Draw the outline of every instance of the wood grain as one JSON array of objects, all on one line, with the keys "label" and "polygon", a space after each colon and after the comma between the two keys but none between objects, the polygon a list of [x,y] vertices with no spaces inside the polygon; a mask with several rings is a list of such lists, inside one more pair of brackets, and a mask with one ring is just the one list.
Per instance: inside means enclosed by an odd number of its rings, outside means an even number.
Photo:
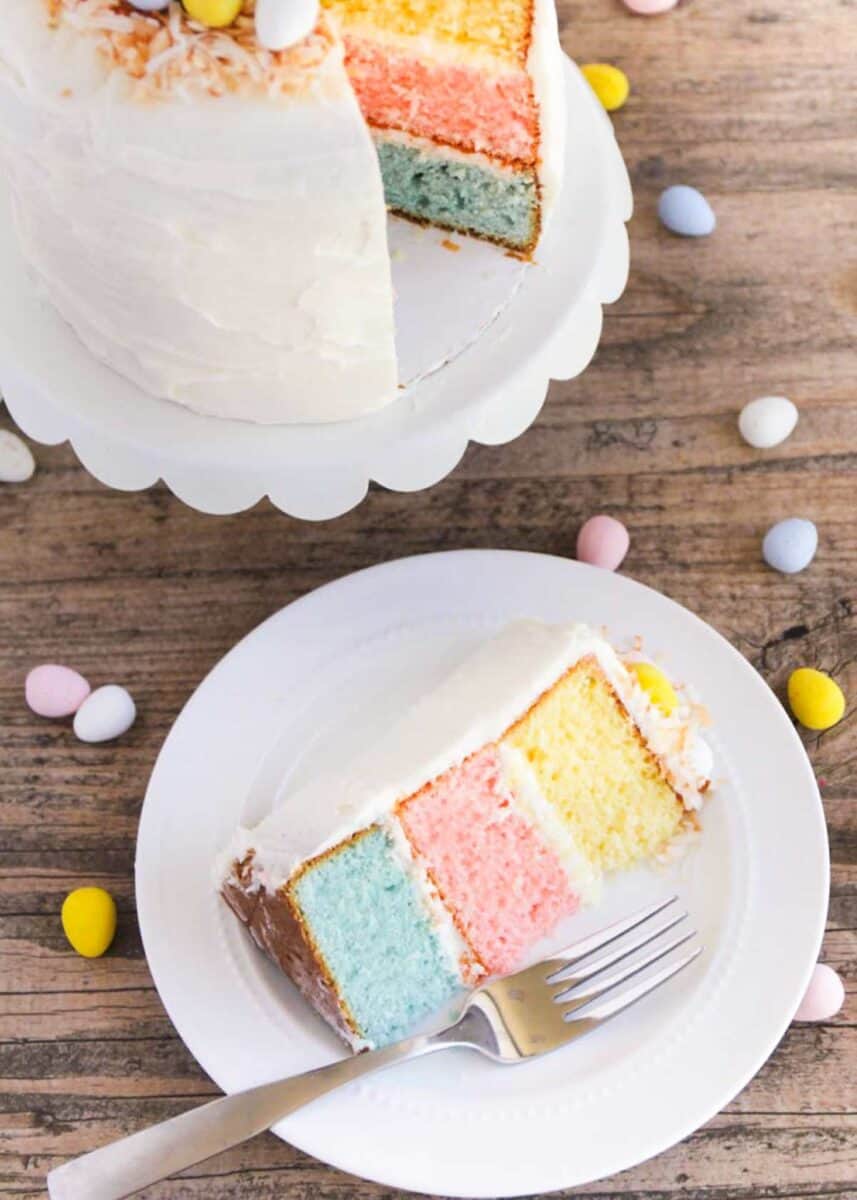
[{"label": "wood grain", "polygon": [[[357,511],[324,526],[300,524],[264,505],[233,518],[202,517],[159,488],[133,496],[108,491],[84,474],[67,448],[34,447],[40,468],[32,482],[0,492],[0,754],[0,1196],[42,1197],[45,1171],[62,1160],[181,1110],[215,1091],[175,1036],[150,982],[134,917],[131,861],[140,802],[158,747],[187,696],[221,654],[276,608],[345,572],[406,554],[452,547],[493,546],[570,554],[581,519],[599,509],[621,517],[633,534],[627,572],[693,608],[722,631],[780,691],[790,669],[804,663],[835,670],[853,705],[835,731],[804,738],[821,781],[831,840],[833,888],[824,957],[847,978],[845,1010],[824,1026],[793,1026],[768,1064],[727,1110],[686,1141],[650,1163],[580,1191],[580,1195],[732,1200],[857,1195],[857,721],[857,522],[857,242],[857,4],[852,0],[695,0],[656,20],[631,18],[618,0],[561,0],[564,44],[577,59],[616,61],[632,77],[632,100],[614,120],[636,187],[631,286],[606,319],[604,340],[595,363],[580,380],[555,386],[535,427],[509,447],[471,447],[451,478],[418,497],[373,490]],[[266,1135],[145,1193],[149,1200],[308,1199],[386,1200],[400,1193],[343,1176]],[[22,703],[22,679],[31,664],[67,659],[92,676],[128,682],[140,706],[140,721],[117,746],[83,747],[63,725],[38,722]],[[121,933],[105,959],[87,963],[68,952],[57,915],[66,891],[82,883],[103,883],[118,899]],[[770,522],[789,513],[809,516],[820,526],[820,552],[810,571],[793,579],[776,576],[759,562],[760,537]],[[736,411],[749,397],[773,391],[791,395],[803,414],[795,436],[773,452],[754,453],[735,434]],[[658,227],[654,210],[660,188],[680,180],[702,187],[718,211],[719,232],[701,244],[672,239]]]}]

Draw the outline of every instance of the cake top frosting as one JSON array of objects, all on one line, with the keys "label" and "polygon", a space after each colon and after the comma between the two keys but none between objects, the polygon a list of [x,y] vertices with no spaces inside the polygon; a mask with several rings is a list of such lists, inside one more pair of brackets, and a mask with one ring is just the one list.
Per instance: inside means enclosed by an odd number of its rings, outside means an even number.
[{"label": "cake top frosting", "polygon": [[135,82],[136,94],[155,97],[185,92],[218,96],[255,91],[273,97],[303,92],[336,43],[329,22],[320,15],[309,35],[282,49],[272,50],[261,44],[256,25],[256,0],[244,0],[234,22],[222,28],[209,27],[192,18],[178,0],[171,0],[163,10],[150,11],[137,8],[127,0],[35,0],[44,6],[47,22],[56,30],[67,29],[95,38],[101,55],[110,66],[120,69]]}]

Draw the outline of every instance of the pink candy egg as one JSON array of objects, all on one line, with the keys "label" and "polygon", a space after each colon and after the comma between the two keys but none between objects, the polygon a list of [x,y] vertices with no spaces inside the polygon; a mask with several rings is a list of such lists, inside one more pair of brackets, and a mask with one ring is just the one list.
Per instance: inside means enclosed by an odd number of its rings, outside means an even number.
[{"label": "pink candy egg", "polygon": [[48,718],[59,718],[73,715],[91,692],[90,684],[84,677],[72,669],[58,664],[43,664],[32,669],[27,676],[25,684],[25,695],[27,704],[37,715]]},{"label": "pink candy egg", "polygon": [[676,7],[678,0],[624,0],[626,7],[632,12],[642,15],[654,15],[668,11]]},{"label": "pink candy egg", "polygon": [[577,540],[576,554],[577,560],[610,570],[618,569],[629,549],[630,539],[626,527],[618,520],[610,516],[602,514],[590,518],[580,529]]},{"label": "pink candy egg", "polygon": [[807,990],[795,1015],[795,1020],[806,1021],[824,1021],[834,1016],[843,1006],[845,995],[843,982],[839,975],[828,965],[819,963],[815,967]]}]

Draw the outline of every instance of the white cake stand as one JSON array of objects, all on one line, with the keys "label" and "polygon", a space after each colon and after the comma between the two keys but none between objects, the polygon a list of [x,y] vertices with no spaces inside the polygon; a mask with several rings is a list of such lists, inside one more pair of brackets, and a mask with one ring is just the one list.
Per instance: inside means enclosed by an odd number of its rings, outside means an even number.
[{"label": "white cake stand", "polygon": [[5,191],[0,197],[0,388],[13,418],[27,435],[49,445],[69,440],[85,469],[106,485],[125,490],[144,489],[160,479],[184,502],[206,513],[232,513],[250,507],[266,495],[284,512],[306,519],[330,519],[358,505],[372,480],[397,491],[419,490],[444,478],[460,460],[469,441],[501,445],[521,434],[540,412],[550,379],[569,379],[586,368],[600,340],[603,305],[619,298],[629,274],[626,223],[633,207],[629,179],[609,120],[578,70],[567,63],[568,141],[563,189],[534,264],[524,265],[486,244],[391,219],[390,231],[397,299],[397,341],[403,378],[410,381],[398,400],[381,412],[353,422],[310,426],[264,426],[205,417],[147,395],[96,360],[33,286],[17,248]]}]

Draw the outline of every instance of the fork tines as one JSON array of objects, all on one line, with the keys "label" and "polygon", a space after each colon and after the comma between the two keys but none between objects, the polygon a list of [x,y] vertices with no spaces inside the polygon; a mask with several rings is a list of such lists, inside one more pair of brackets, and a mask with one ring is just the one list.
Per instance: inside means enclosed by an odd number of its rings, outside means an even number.
[{"label": "fork tines", "polygon": [[[571,1022],[581,1021],[588,1028],[619,1012],[658,987],[691,963],[703,949],[700,944],[691,945],[696,936],[695,930],[684,928],[675,936],[665,941],[659,939],[687,919],[687,913],[677,905],[678,896],[673,896],[664,901],[647,907],[574,944],[551,959],[546,982],[554,987],[553,999],[560,1007],[565,1020]],[[647,974],[629,986],[608,997],[616,989],[663,959],[669,959],[657,972]],[[683,946],[687,947],[682,954],[673,957],[673,952]],[[645,955],[638,954],[646,947],[651,947]],[[625,937],[634,931],[633,938]]]}]

